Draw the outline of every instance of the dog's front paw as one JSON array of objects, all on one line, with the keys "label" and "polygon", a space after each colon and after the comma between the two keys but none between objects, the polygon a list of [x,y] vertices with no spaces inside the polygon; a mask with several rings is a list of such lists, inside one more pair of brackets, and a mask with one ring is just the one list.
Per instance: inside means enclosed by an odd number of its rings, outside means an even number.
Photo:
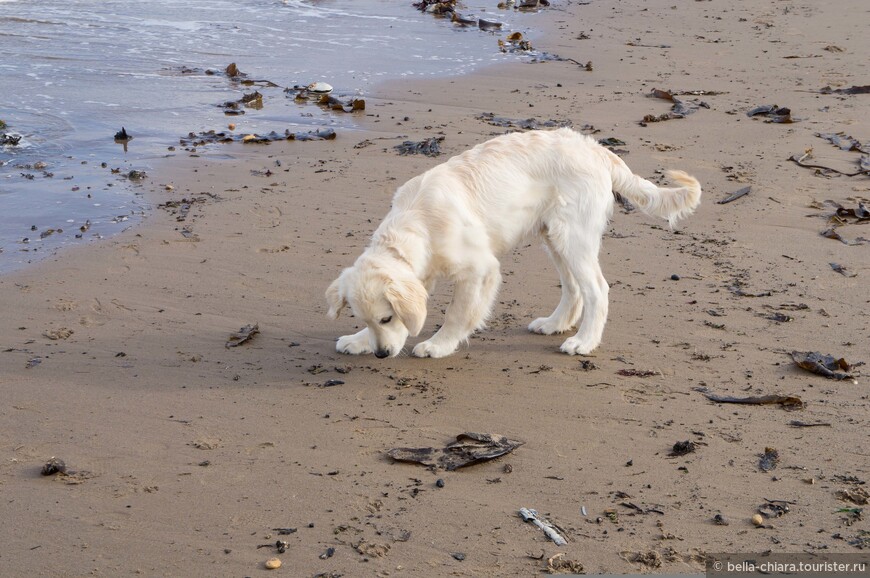
[{"label": "dog's front paw", "polygon": [[424,358],[427,357],[434,358],[438,358],[447,356],[451,354],[455,351],[456,347],[455,345],[451,346],[440,345],[432,342],[432,339],[416,344],[412,352],[412,356]]},{"label": "dog's front paw", "polygon": [[341,336],[336,343],[336,350],[340,353],[355,355],[366,354],[373,353],[367,338],[361,339],[358,334]]},{"label": "dog's front paw", "polygon": [[591,353],[600,343],[592,342],[572,336],[565,340],[565,341],[560,348],[561,351],[570,355],[583,355]]},{"label": "dog's front paw", "polygon": [[549,317],[542,317],[533,321],[529,324],[528,329],[531,332],[546,335],[551,335],[564,332],[570,329],[570,325],[566,325],[562,323],[558,323]]}]

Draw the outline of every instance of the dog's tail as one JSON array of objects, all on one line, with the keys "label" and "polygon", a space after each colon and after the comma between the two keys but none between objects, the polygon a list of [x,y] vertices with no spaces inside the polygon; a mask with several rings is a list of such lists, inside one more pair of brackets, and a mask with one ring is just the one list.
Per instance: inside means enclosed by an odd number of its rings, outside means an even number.
[{"label": "dog's tail", "polygon": [[614,153],[608,151],[612,164],[611,174],[613,190],[624,197],[648,215],[667,219],[672,229],[680,219],[690,216],[700,203],[702,193],[700,184],[697,179],[682,171],[672,170],[665,172],[668,179],[681,186],[673,188],[661,187],[632,173],[628,166]]}]

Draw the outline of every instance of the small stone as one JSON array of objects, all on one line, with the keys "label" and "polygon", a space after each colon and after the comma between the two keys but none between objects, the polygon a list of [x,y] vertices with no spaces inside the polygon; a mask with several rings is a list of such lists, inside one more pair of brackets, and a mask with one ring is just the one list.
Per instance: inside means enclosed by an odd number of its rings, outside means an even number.
[{"label": "small stone", "polygon": [[764,524],[764,519],[761,514],[756,514],[752,516],[751,520],[752,524],[756,526],[757,527],[762,527]]},{"label": "small stone", "polygon": [[436,482],[436,486],[439,488],[443,488],[445,486],[445,482],[443,479],[439,478]]},{"label": "small stone", "polygon": [[729,521],[720,513],[718,513],[713,517],[713,522],[718,525],[726,526],[729,525]]},{"label": "small stone", "polygon": [[334,555],[336,549],[332,547],[328,547],[326,551],[319,556],[319,558],[324,560],[330,558]]},{"label": "small stone", "polygon": [[466,558],[466,554],[461,552],[456,552],[451,554],[453,558],[459,561],[464,561]]},{"label": "small stone", "polygon": [[680,280],[680,276],[677,274],[672,274],[670,278],[670,279],[674,281],[678,281]]},{"label": "small stone", "polygon": [[276,558],[271,558],[264,563],[266,569],[276,569],[281,567],[282,563],[280,559]]},{"label": "small stone", "polygon": [[236,126],[234,123],[230,123],[228,126],[228,129],[232,131],[235,130]]},{"label": "small stone", "polygon": [[59,473],[65,473],[67,469],[65,462],[61,459],[52,457],[43,466],[41,471],[41,475],[48,476]]}]

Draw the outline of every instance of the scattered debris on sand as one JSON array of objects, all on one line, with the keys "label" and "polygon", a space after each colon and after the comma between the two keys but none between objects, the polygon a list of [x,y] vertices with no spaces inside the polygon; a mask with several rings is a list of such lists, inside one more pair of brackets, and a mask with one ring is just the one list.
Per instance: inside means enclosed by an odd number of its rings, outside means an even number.
[{"label": "scattered debris on sand", "polygon": [[330,140],[336,138],[336,131],[330,127],[311,131],[292,132],[288,129],[283,133],[271,132],[265,135],[251,134],[238,135],[225,132],[217,132],[213,130],[197,133],[192,132],[180,139],[180,145],[187,147],[194,147],[203,146],[207,144],[241,142],[245,144],[266,144],[271,142],[288,140],[303,141]]},{"label": "scattered debris on sand", "polygon": [[441,155],[440,144],[446,137],[440,136],[438,137],[433,137],[420,141],[413,141],[407,140],[398,145],[392,147],[398,151],[400,155],[421,154],[426,156],[435,157]]},{"label": "scattered debris on sand", "polygon": [[642,127],[647,125],[645,124],[665,121],[673,119],[679,119],[684,118],[702,108],[710,108],[709,104],[703,101],[696,100],[691,102],[678,98],[675,92],[657,89],[655,89],[647,96],[669,101],[673,103],[670,112],[659,115],[646,115],[640,123]]},{"label": "scattered debris on sand", "polygon": [[475,119],[482,121],[494,126],[505,128],[516,128],[524,130],[535,130],[543,128],[556,128],[569,127],[573,126],[572,121],[567,119],[557,119],[539,120],[533,117],[526,119],[514,119],[496,116],[493,112],[481,113],[475,116]]},{"label": "scattered debris on sand", "polygon": [[841,88],[835,89],[829,86],[826,86],[819,90],[819,93],[824,94],[854,95],[863,94],[870,94],[870,85],[854,86],[846,88]]}]

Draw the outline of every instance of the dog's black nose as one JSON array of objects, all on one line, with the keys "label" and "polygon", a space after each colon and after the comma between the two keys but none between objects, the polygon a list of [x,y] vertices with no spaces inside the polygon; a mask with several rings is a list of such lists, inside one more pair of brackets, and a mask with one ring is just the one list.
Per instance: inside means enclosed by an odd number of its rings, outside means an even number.
[{"label": "dog's black nose", "polygon": [[382,349],[378,349],[375,353],[375,356],[380,359],[386,358],[389,357],[390,353],[386,350]]}]

